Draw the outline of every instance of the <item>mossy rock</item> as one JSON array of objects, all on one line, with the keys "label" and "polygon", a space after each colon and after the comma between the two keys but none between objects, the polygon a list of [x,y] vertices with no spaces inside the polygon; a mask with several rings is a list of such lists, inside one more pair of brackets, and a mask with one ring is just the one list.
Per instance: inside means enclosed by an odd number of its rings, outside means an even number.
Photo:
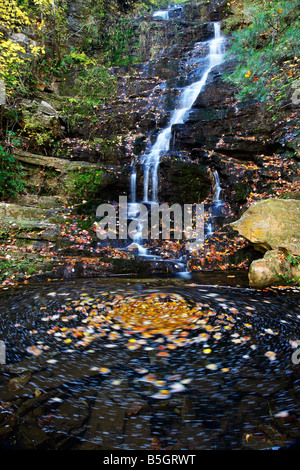
[{"label": "mossy rock", "polygon": [[271,198],[254,203],[250,206],[240,219],[232,223],[232,227],[236,230],[245,238],[249,241],[259,250],[264,252],[271,249],[276,249],[285,246],[299,242],[300,236],[300,201],[292,199],[275,199]]},{"label": "mossy rock", "polygon": [[160,170],[160,181],[159,194],[162,194],[165,200],[171,203],[190,204],[202,202],[208,195],[211,189],[211,180],[209,175],[205,166],[191,163],[187,163],[179,161],[170,161],[162,162]]},{"label": "mossy rock", "polygon": [[[267,251],[263,259],[253,261],[249,270],[249,283],[251,287],[262,289],[266,287],[284,285],[300,285],[300,256],[294,257],[289,254],[287,250],[281,249]],[[293,259],[297,261],[294,264],[292,261]]]}]

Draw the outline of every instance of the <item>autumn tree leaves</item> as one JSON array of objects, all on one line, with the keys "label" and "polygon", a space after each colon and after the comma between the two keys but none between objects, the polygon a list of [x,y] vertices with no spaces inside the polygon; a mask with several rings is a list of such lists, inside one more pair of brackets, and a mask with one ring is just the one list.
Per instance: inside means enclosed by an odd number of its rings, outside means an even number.
[{"label": "autumn tree leaves", "polygon": [[0,79],[5,83],[6,89],[6,93],[10,96],[13,92],[24,90],[26,75],[33,60],[39,55],[44,53],[44,47],[38,44],[35,38],[39,25],[35,23],[25,9],[18,4],[17,0],[0,0],[0,20],[1,24],[0,31]]},{"label": "autumn tree leaves", "polygon": [[37,68],[38,59],[42,57],[46,52],[46,45],[48,48],[48,53],[59,61],[61,60],[62,48],[62,43],[67,29],[65,12],[66,4],[66,0],[26,0],[22,2],[18,2],[18,0],[0,0],[0,79],[5,83],[7,96],[14,96],[18,93],[24,93],[27,89],[28,82],[34,81]]}]

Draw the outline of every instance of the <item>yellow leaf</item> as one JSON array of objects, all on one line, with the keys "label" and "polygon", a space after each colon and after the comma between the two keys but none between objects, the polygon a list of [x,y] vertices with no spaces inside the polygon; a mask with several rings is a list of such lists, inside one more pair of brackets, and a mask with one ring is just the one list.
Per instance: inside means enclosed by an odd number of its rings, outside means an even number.
[{"label": "yellow leaf", "polygon": [[211,353],[211,349],[209,348],[205,348],[207,349],[203,349],[203,353],[207,354]]}]

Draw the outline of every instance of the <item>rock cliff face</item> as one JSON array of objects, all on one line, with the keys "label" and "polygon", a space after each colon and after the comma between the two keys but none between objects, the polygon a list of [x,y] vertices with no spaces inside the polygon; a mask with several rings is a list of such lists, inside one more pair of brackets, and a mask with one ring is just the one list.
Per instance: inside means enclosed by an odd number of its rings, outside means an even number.
[{"label": "rock cliff face", "polygon": [[[113,165],[117,168],[129,167],[133,157],[143,152],[161,129],[167,124],[179,92],[178,87],[185,85],[189,75],[197,72],[198,65],[193,61],[192,52],[195,42],[203,43],[201,52],[204,56],[208,52],[205,48],[205,42],[213,37],[214,29],[211,21],[222,18],[226,9],[226,2],[220,1],[211,2],[195,1],[184,7],[180,16],[176,14],[167,21],[147,15],[135,18],[132,24],[133,36],[128,53],[138,62],[131,66],[114,66],[111,71],[118,83],[118,97],[113,101],[107,102],[100,106],[97,120],[84,119],[73,128],[66,124],[66,138],[61,144],[63,157],[64,153],[74,161],[87,161],[92,164]],[[179,178],[183,193],[192,193],[187,179],[182,178],[175,158],[174,168],[167,162],[161,166],[160,190],[170,201],[174,199],[170,182]],[[75,30],[83,20],[85,12],[82,1],[69,4],[70,18],[70,28]],[[203,199],[209,194],[210,180],[200,167],[199,173],[203,184],[196,188]],[[60,98],[66,93],[65,84],[59,85],[58,92]],[[102,142],[97,146],[90,146],[86,143],[94,139]],[[68,91],[72,90],[72,84],[76,77],[70,77]],[[188,63],[185,57],[190,57]]]},{"label": "rock cliff face", "polygon": [[172,150],[176,152],[181,151],[187,152],[195,162],[218,170],[221,181],[225,181],[222,196],[239,211],[240,203],[245,203],[252,192],[267,195],[273,192],[276,181],[286,181],[287,185],[291,186],[299,180],[298,172],[299,164],[297,157],[287,158],[289,150],[293,153],[286,138],[288,134],[288,130],[277,127],[264,110],[264,105],[257,102],[242,102],[237,100],[237,89],[226,81],[224,76],[229,75],[236,65],[234,61],[226,60],[210,72],[206,84],[196,100],[188,118],[185,123],[173,126]]},{"label": "rock cliff face", "polygon": [[235,95],[236,89],[225,82],[223,77],[225,73],[230,74],[236,63],[227,61],[212,70],[206,84],[195,103],[188,119],[183,125],[174,126],[173,149],[178,150],[194,150],[195,154],[198,148],[202,148],[248,160],[254,155],[263,154],[268,155],[281,148],[280,144],[274,142],[271,136],[272,127],[266,119],[257,103],[237,103]]},{"label": "rock cliff face", "polygon": [[260,288],[285,284],[296,284],[300,282],[300,201],[296,200],[267,199],[253,204],[243,215],[240,219],[232,223],[232,227],[236,230],[254,246],[265,254],[263,259],[256,260],[251,264],[249,272],[249,282],[252,287]]}]

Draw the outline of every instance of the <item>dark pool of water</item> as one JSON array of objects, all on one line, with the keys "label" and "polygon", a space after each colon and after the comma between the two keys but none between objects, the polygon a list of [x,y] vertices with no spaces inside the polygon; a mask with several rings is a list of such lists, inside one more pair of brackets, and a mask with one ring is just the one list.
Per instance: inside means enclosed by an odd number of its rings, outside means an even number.
[{"label": "dark pool of water", "polygon": [[[248,289],[246,279],[227,273],[204,281],[203,274],[189,279],[146,279],[123,278],[84,280],[28,286],[2,292],[0,296],[0,339],[6,343],[6,364],[1,366],[0,385],[0,446],[16,449],[54,449],[139,450],[164,449],[173,450],[258,449],[284,445],[300,435],[300,367],[297,363],[297,341],[300,337],[300,319],[299,296],[296,292],[265,292]],[[112,323],[103,327],[103,335],[85,343],[94,330],[87,322],[87,314],[75,309],[76,305],[85,305],[89,312],[99,303],[116,298],[147,298],[156,293],[165,294],[203,305],[207,312],[208,323],[199,325],[187,338],[178,326],[176,334],[185,341],[174,343],[170,338],[159,335],[140,341],[137,331],[134,335]],[[82,327],[83,336],[67,341],[69,336],[64,335],[64,324],[66,329]],[[130,340],[139,345],[139,349],[129,349]]]}]

